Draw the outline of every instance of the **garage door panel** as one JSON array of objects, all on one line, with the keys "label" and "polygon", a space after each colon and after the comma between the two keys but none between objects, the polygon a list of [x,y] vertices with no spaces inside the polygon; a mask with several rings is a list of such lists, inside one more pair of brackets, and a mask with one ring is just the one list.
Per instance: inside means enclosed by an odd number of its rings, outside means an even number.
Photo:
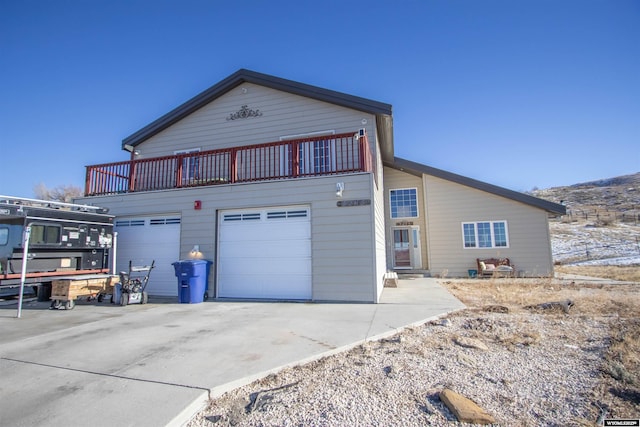
[{"label": "garage door panel", "polygon": [[284,223],[274,224],[268,223],[268,227],[264,222],[260,224],[249,224],[246,228],[238,227],[236,223],[232,228],[226,229],[221,233],[219,242],[252,242],[284,240],[293,240],[308,239],[311,237],[308,223],[304,224],[282,224]]},{"label": "garage door panel", "polygon": [[223,294],[227,297],[242,298],[256,298],[255,285],[255,281],[250,277],[241,277],[237,275],[230,275],[226,276],[221,274],[219,277],[219,293]]},{"label": "garage door panel", "polygon": [[310,231],[307,224],[281,224],[268,224],[269,228],[267,230],[263,230],[258,234],[253,237],[259,241],[291,240],[307,239],[310,238]]},{"label": "garage door panel", "polygon": [[177,284],[172,263],[179,259],[180,217],[173,216],[125,217],[118,217],[115,222],[115,229],[118,233],[118,241],[116,261],[117,272],[127,271],[130,259],[133,265],[148,265],[155,261],[154,269],[150,273],[147,290],[151,295],[172,296],[177,296]]},{"label": "garage door panel", "polygon": [[[272,295],[276,295],[277,298],[285,298],[290,295],[300,298],[308,298],[307,293],[299,285],[307,280],[307,276],[304,274],[294,275],[296,274],[291,274],[284,277],[280,277],[276,280],[271,282],[272,286],[270,290]],[[295,292],[296,288],[298,290],[297,295]]]},{"label": "garage door panel", "polygon": [[250,258],[280,258],[282,253],[288,252],[287,258],[311,258],[311,248],[308,240],[297,240],[295,241],[259,242],[254,242],[250,244],[239,242],[230,242],[224,245],[224,252],[221,251],[220,256],[221,259],[239,258],[243,257],[247,259]]},{"label": "garage door panel", "polygon": [[230,294],[226,297],[237,298],[285,299],[308,299],[308,295],[304,288],[300,284],[305,283],[307,279],[306,275],[293,275],[273,277],[262,275],[246,275],[240,276],[236,275],[227,277],[221,276],[219,281],[222,283],[220,291],[223,293]]},{"label": "garage door panel", "polygon": [[311,299],[311,241],[310,218],[308,207],[283,207],[246,211],[226,211],[221,213],[218,248],[218,297],[287,299]]},{"label": "garage door panel", "polygon": [[219,271],[221,275],[231,275],[235,274],[239,276],[251,275],[260,276],[270,275],[283,277],[294,274],[301,275],[308,274],[308,264],[311,259],[298,259],[293,262],[273,257],[271,258],[255,258],[247,260],[245,270],[251,273],[245,273],[236,269],[225,267],[229,264],[229,260],[221,259]]}]

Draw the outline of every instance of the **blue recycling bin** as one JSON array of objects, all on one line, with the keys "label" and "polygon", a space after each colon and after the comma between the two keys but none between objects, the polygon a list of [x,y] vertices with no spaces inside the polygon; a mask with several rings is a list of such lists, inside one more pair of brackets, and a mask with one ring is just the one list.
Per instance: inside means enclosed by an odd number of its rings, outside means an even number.
[{"label": "blue recycling bin", "polygon": [[178,295],[179,303],[200,303],[208,298],[208,280],[210,269],[212,262],[207,260],[182,260],[172,263],[175,270],[175,274],[178,279]]}]

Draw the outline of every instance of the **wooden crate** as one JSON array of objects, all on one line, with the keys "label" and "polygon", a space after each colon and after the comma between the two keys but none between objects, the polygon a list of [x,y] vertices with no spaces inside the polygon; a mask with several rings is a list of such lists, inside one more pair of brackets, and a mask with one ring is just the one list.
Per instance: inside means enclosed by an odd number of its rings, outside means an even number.
[{"label": "wooden crate", "polygon": [[51,300],[74,300],[79,297],[86,296],[96,296],[100,294],[108,294],[112,293],[114,285],[119,281],[118,276],[90,277],[84,277],[81,276],[73,278],[61,278],[52,282]]}]

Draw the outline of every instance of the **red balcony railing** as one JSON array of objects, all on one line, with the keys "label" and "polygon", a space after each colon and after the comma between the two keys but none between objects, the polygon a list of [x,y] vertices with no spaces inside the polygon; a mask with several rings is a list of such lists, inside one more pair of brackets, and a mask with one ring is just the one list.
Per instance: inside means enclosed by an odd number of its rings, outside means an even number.
[{"label": "red balcony railing", "polygon": [[135,159],[128,161],[90,166],[86,168],[85,196],[91,196],[201,186],[339,174],[355,172],[374,172],[375,165],[365,131],[300,139],[191,153],[146,159]]}]

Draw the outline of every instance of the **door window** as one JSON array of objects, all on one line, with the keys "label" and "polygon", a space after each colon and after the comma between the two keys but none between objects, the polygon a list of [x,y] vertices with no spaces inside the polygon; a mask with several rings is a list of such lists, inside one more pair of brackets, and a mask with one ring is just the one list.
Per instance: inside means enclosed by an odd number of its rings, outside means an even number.
[{"label": "door window", "polygon": [[394,232],[394,255],[395,267],[410,267],[411,265],[410,247],[409,236],[409,229],[395,229]]}]

